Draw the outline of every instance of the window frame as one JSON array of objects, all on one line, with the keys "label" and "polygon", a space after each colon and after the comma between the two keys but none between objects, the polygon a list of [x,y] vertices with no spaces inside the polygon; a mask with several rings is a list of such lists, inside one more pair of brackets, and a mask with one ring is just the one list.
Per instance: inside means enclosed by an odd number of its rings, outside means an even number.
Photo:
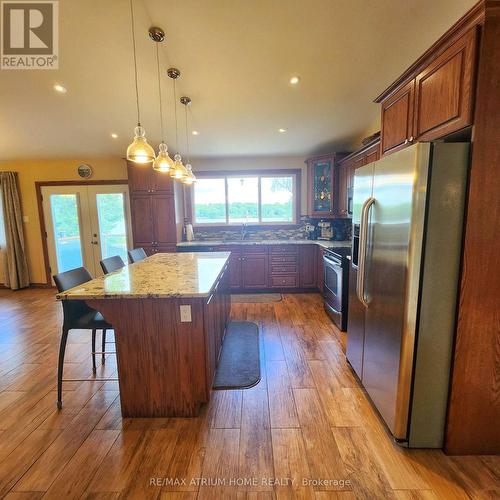
[{"label": "window frame", "polygon": [[[210,223],[196,222],[195,217],[195,202],[194,187],[187,188],[186,195],[186,202],[187,214],[193,225],[193,227],[218,229],[231,228],[239,228],[244,224],[248,226],[271,228],[275,227],[281,229],[298,227],[300,223],[301,197],[301,169],[263,169],[259,170],[209,171],[196,172],[196,176],[201,179],[224,179],[225,189],[226,223]],[[270,221],[268,222],[262,221],[262,211],[261,204],[262,200],[261,187],[261,179],[264,178],[281,177],[293,177],[293,221],[287,222]],[[229,178],[238,178],[241,177],[258,177],[258,222],[229,222],[228,179]]]}]

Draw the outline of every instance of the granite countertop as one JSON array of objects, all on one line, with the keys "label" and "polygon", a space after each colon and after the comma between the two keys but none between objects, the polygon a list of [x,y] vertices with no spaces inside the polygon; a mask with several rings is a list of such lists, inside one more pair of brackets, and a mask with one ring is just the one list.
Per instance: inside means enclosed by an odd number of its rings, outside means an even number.
[{"label": "granite countertop", "polygon": [[173,298],[187,298],[208,297],[230,256],[230,252],[192,253],[161,253],[155,254],[137,263],[128,265],[123,268],[108,275],[96,278],[84,284],[68,290],[57,295],[57,299],[79,300],[102,299]]},{"label": "granite countertop", "polygon": [[177,244],[178,247],[192,247],[215,246],[247,245],[275,245],[298,244],[315,244],[325,248],[334,248],[351,247],[351,240],[341,241],[309,240],[301,239],[276,240],[268,239],[266,240],[210,240],[183,242]]}]

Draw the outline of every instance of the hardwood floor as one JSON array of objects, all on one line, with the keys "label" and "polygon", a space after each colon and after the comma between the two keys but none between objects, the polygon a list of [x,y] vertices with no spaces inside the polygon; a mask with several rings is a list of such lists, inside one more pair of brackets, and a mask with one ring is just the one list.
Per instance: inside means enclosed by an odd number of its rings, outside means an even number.
[{"label": "hardwood floor", "polygon": [[[0,498],[14,499],[63,498],[112,499],[116,498],[193,499],[344,499],[483,499],[500,497],[500,457],[448,457],[438,450],[407,450],[394,445],[352,373],[343,355],[344,338],[324,314],[319,294],[286,295],[282,302],[266,304],[232,304],[232,316],[236,319],[248,319],[259,324],[262,336],[262,381],[250,390],[214,392],[210,403],[196,419],[121,419],[117,382],[72,382],[64,384],[64,410],[56,411],[55,375],[62,312],[52,290],[30,290],[15,292],[0,289]],[[90,333],[76,330],[69,335],[65,377],[91,378]],[[116,361],[111,354],[97,375],[108,379],[116,376]]]}]

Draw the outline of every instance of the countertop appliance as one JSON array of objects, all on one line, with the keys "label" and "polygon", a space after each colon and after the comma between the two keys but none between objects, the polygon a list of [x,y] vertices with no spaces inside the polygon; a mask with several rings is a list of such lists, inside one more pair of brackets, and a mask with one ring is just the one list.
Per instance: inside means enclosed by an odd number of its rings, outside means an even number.
[{"label": "countertop appliance", "polygon": [[463,221],[468,168],[469,143],[419,143],[383,158],[375,163],[356,169],[354,183],[353,210],[353,239],[349,294],[349,311],[347,335],[347,358],[397,442],[408,447],[442,448],[443,442],[455,324],[456,300],[459,276]]},{"label": "countertop appliance", "polygon": [[320,221],[318,224],[319,231],[320,233],[318,237],[318,239],[323,240],[331,240],[333,237],[333,232],[332,223],[328,221]]},{"label": "countertop appliance", "polygon": [[308,240],[316,240],[317,238],[317,230],[315,225],[310,223],[307,223],[305,226],[305,230],[307,237]]},{"label": "countertop appliance", "polygon": [[324,271],[324,306],[325,310],[337,327],[344,331],[346,330],[348,313],[348,287],[349,261],[347,257],[350,253],[350,248],[339,248],[325,249],[323,257]]}]

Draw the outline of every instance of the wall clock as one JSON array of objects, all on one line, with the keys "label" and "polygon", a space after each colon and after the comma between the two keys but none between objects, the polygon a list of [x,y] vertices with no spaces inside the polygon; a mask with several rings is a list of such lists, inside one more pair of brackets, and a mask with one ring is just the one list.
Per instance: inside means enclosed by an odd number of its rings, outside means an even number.
[{"label": "wall clock", "polygon": [[88,179],[92,176],[93,172],[92,168],[90,165],[86,164],[82,164],[80,165],[79,165],[77,170],[78,174],[81,178]]}]

